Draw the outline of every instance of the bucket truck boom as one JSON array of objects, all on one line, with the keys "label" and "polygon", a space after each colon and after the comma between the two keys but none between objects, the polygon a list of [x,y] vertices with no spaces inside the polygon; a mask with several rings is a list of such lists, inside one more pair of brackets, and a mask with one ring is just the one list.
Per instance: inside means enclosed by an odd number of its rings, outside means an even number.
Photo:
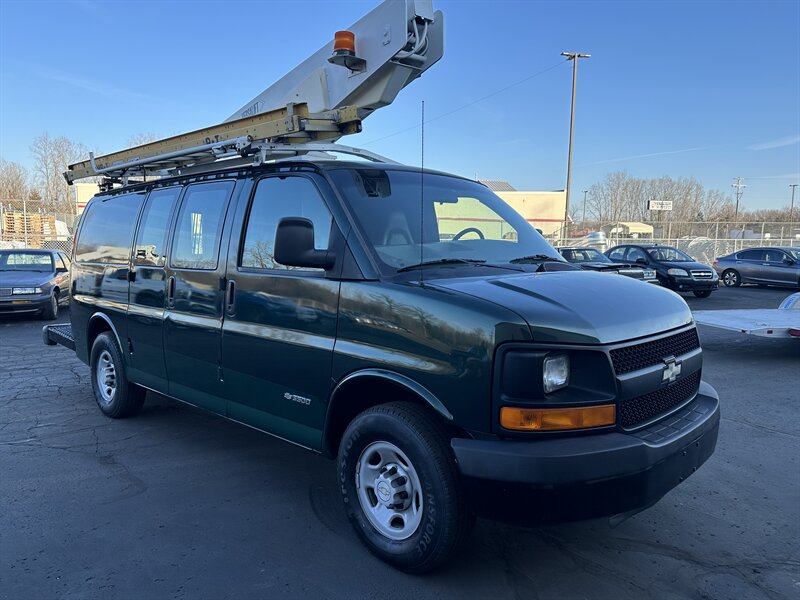
[{"label": "bucket truck boom", "polygon": [[136,176],[175,174],[208,169],[215,161],[260,163],[266,160],[318,151],[337,151],[360,155],[373,160],[384,160],[379,156],[352,148],[331,144],[344,135],[361,132],[361,121],[374,111],[393,102],[399,92],[443,56],[443,16],[441,11],[434,12],[431,0],[386,0],[345,31],[336,32],[333,48],[329,42],[282,78],[240,108],[223,123],[99,157],[90,154],[89,159],[69,166],[64,175],[68,184],[85,177],[102,176],[108,185]]}]

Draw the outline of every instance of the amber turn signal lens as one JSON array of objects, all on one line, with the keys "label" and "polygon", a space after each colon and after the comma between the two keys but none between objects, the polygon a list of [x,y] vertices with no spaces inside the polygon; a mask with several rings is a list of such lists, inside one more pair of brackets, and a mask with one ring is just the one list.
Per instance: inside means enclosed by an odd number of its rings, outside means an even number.
[{"label": "amber turn signal lens", "polygon": [[343,31],[336,31],[334,41],[334,52],[339,52],[344,51],[355,55],[355,46],[354,33],[350,31],[345,30]]},{"label": "amber turn signal lens", "polygon": [[597,406],[570,408],[559,408],[533,409],[506,407],[501,408],[500,421],[503,427],[510,430],[531,431],[547,431],[581,429],[613,425],[616,419],[616,408],[614,404]]}]

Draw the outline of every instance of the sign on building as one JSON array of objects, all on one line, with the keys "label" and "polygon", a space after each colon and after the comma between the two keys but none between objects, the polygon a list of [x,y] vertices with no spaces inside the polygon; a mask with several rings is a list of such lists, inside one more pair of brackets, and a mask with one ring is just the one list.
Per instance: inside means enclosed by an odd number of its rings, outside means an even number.
[{"label": "sign on building", "polygon": [[650,200],[648,206],[649,210],[673,210],[673,201],[657,200]]}]

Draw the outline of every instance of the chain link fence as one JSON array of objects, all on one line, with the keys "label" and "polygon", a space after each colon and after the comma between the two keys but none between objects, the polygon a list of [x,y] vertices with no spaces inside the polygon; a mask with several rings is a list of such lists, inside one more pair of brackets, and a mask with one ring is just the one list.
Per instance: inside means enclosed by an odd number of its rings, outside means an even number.
[{"label": "chain link fence", "polygon": [[[747,248],[762,246],[800,246],[800,222],[667,222],[652,221],[648,222],[588,222],[571,224],[568,237],[561,241],[556,234],[547,238],[555,245],[592,246],[604,251],[618,244],[639,242],[663,244],[677,247],[702,262],[710,264],[714,259]],[[51,212],[42,202],[17,200],[0,200],[0,248],[50,248],[71,252],[74,232],[80,215]]]},{"label": "chain link fence", "polygon": [[40,248],[57,249],[71,252],[74,229],[77,224],[78,216],[74,214],[56,213],[49,210],[44,203],[30,200],[0,200],[0,249],[15,248]]},{"label": "chain link fence", "polygon": [[776,222],[657,222],[581,223],[571,225],[569,237],[565,240],[564,245],[592,246],[604,250],[620,244],[641,242],[662,244],[676,247],[686,252],[699,261],[710,264],[715,259],[743,249],[762,246],[788,246],[800,247],[800,223]]}]

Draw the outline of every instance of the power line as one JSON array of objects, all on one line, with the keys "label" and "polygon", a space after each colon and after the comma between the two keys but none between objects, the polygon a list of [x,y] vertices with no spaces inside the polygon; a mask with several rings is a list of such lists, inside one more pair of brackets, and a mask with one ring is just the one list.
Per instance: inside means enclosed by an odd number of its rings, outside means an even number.
[{"label": "power line", "polygon": [[[430,123],[451,115],[507,91],[528,81],[564,65],[565,63],[559,62],[543,70],[533,74],[484,96],[454,109],[431,118],[425,121],[426,125]],[[418,128],[421,124],[417,124],[394,132],[385,136],[359,144],[361,146],[367,146]]]}]

